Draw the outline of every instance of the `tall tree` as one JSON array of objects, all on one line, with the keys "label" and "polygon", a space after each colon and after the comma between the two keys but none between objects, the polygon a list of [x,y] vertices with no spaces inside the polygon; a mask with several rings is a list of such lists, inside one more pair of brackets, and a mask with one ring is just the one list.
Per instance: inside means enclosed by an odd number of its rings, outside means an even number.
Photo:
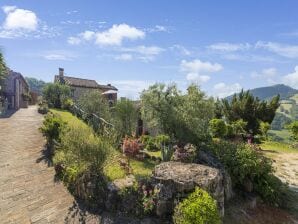
[{"label": "tall tree", "polygon": [[62,84],[58,83],[48,83],[43,89],[43,98],[46,100],[50,107],[61,108],[63,100],[70,97],[70,95],[71,91],[69,86],[67,85]]},{"label": "tall tree", "polygon": [[113,123],[115,123],[116,127],[116,128],[122,137],[126,135],[130,136],[131,135],[136,131],[138,114],[137,106],[130,100],[128,99],[122,99],[116,103],[114,110],[115,110],[115,114]]},{"label": "tall tree", "polygon": [[230,123],[234,122],[241,119],[245,122],[247,122],[245,129],[246,132],[250,132],[253,134],[260,134],[260,122],[265,122],[269,124],[273,121],[276,111],[279,106],[279,95],[275,96],[269,101],[261,101],[256,97],[255,97],[248,91],[242,91],[238,94],[234,95],[231,101],[224,99],[221,101],[222,113],[224,118]]},{"label": "tall tree", "polygon": [[0,94],[3,90],[4,86],[4,80],[7,74],[7,69],[4,58],[2,52],[0,52]]},{"label": "tall tree", "polygon": [[213,100],[206,97],[204,93],[199,90],[197,86],[193,85],[189,86],[186,94],[180,93],[175,85],[166,86],[163,84],[156,84],[141,93],[141,111],[143,119],[149,127],[157,128],[162,132],[175,138],[179,141],[184,143],[189,142],[195,144],[208,139],[210,135],[208,129],[210,118],[212,120],[214,108]]}]

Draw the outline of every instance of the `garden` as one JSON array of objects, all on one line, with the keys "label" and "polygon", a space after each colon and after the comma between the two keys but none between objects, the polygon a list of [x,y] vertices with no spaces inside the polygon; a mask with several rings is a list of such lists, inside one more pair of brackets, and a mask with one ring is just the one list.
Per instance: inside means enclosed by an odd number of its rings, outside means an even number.
[{"label": "garden", "polygon": [[[224,215],[224,208],[232,198],[248,198],[255,197],[259,202],[272,206],[286,209],[290,206],[288,202],[288,187],[275,176],[271,158],[265,157],[260,143],[268,140],[267,133],[279,104],[278,96],[269,101],[260,101],[249,93],[243,91],[231,100],[217,100],[208,97],[195,85],[189,86],[186,93],[179,91],[175,85],[156,84],[143,91],[138,102],[122,99],[111,106],[99,92],[87,92],[74,103],[70,97],[70,87],[55,83],[46,85],[39,108],[39,112],[46,115],[40,132],[46,137],[50,158],[56,171],[56,178],[63,182],[72,194],[94,212],[99,213],[105,210],[120,215],[134,217],[149,217],[167,223],[220,223]],[[290,127],[294,137],[297,141],[297,129],[294,123]],[[138,124],[142,121],[141,133]]]}]

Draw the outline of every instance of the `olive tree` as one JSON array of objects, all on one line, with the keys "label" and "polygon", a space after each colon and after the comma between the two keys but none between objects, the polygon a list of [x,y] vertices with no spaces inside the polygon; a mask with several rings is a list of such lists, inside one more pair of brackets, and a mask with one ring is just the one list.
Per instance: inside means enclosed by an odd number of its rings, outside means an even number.
[{"label": "olive tree", "polygon": [[71,91],[69,86],[67,85],[62,84],[58,83],[48,83],[43,89],[43,99],[47,101],[48,105],[51,107],[57,108],[61,108],[62,104],[64,100],[70,97],[70,95]]},{"label": "olive tree", "polygon": [[138,112],[137,105],[134,104],[132,100],[126,99],[122,99],[116,103],[114,110],[114,122],[116,126],[116,128],[121,136],[123,137],[126,135],[130,136],[131,135],[136,131],[137,124]]},{"label": "olive tree", "polygon": [[155,84],[142,92],[141,97],[141,111],[142,117],[148,127],[156,128],[181,142],[185,143],[188,142],[195,144],[210,138],[209,127],[209,121],[213,118],[214,105],[213,100],[206,97],[204,93],[200,91],[198,87],[194,85],[189,86],[185,94],[178,90],[175,84],[167,86],[163,84]]}]

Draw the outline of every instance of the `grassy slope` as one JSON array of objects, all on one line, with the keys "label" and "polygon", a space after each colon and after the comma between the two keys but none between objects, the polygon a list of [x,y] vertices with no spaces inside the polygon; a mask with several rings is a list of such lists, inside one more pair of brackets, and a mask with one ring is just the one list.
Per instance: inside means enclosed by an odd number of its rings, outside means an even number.
[{"label": "grassy slope", "polygon": [[[121,152],[117,150],[113,150],[110,155],[108,161],[107,159],[106,165],[104,168],[104,173],[106,176],[110,181],[121,178],[125,177],[125,173],[123,169],[121,168],[119,164],[119,160],[122,156]],[[148,160],[143,161],[143,162],[132,159],[130,161],[131,168],[132,166],[133,173],[136,177],[137,178],[143,178],[147,177],[151,175],[155,165],[152,161]],[[67,122],[69,126],[70,125],[76,124],[77,125],[88,126],[85,122],[75,116],[73,116],[70,112],[62,110],[52,109],[50,111],[61,116],[63,120]]]}]

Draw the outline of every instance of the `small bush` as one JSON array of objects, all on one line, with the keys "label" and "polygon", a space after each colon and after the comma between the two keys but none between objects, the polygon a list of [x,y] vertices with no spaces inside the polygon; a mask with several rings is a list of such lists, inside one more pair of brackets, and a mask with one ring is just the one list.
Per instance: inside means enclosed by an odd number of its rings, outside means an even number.
[{"label": "small bush", "polygon": [[40,104],[38,108],[38,113],[43,114],[47,114],[49,110],[48,105],[46,104]]},{"label": "small bush", "polygon": [[185,199],[176,206],[173,217],[174,224],[215,224],[220,223],[220,217],[217,208],[216,201],[205,191],[201,189],[196,188],[194,192],[192,193]]},{"label": "small bush", "polygon": [[149,135],[142,135],[140,138],[140,140],[146,150],[151,151],[157,151],[159,148],[156,144],[155,138]]},{"label": "small bush", "polygon": [[209,124],[213,137],[215,137],[222,138],[226,136],[227,132],[227,127],[224,121],[225,120],[219,119],[214,119],[210,120]]},{"label": "small bush", "polygon": [[139,139],[135,139],[126,137],[123,141],[122,147],[122,151],[125,155],[132,156],[136,156],[139,152],[141,149],[141,145],[138,140]]},{"label": "small bush", "polygon": [[49,145],[52,145],[54,140],[58,142],[60,142],[60,135],[63,130],[66,126],[66,124],[62,119],[60,116],[55,115],[52,113],[48,113],[45,117],[42,127],[40,129],[42,133],[46,138]]},{"label": "small bush", "polygon": [[74,104],[73,100],[69,98],[66,98],[62,100],[62,103],[61,108],[65,110],[69,110],[69,112]]}]

